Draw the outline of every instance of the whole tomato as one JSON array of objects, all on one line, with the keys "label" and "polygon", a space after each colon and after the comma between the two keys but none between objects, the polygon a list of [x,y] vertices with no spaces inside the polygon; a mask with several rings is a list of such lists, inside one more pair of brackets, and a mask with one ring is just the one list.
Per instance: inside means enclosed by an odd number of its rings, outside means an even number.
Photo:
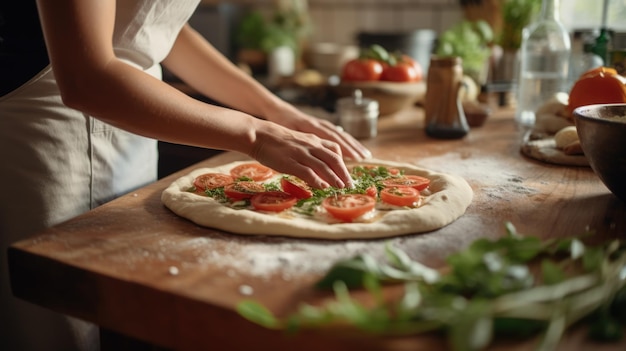
[{"label": "whole tomato", "polygon": [[400,60],[398,61],[411,65],[417,72],[417,79],[414,81],[421,81],[423,78],[423,69],[420,63],[415,60],[411,57],[407,55],[401,55]]},{"label": "whole tomato", "polygon": [[421,78],[414,66],[403,62],[399,62],[394,65],[390,65],[386,67],[383,71],[381,76],[381,80],[385,81],[400,82],[415,82],[420,80]]},{"label": "whole tomato", "polygon": [[364,59],[361,58],[348,61],[343,67],[341,80],[348,81],[376,81],[380,79],[383,72],[383,66],[381,62],[373,59]]}]

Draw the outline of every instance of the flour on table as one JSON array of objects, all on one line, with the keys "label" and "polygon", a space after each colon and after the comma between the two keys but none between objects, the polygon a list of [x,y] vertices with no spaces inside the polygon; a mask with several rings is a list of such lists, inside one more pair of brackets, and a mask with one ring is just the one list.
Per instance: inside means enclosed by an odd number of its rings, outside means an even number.
[{"label": "flour on table", "polygon": [[425,158],[420,160],[419,165],[431,169],[446,173],[459,175],[481,190],[474,195],[478,196],[482,193],[491,198],[500,199],[505,199],[517,196],[527,196],[539,192],[535,189],[524,185],[524,179],[514,173],[502,168],[502,163],[487,157],[472,156],[468,158],[461,158],[458,154],[452,153],[431,158]]}]

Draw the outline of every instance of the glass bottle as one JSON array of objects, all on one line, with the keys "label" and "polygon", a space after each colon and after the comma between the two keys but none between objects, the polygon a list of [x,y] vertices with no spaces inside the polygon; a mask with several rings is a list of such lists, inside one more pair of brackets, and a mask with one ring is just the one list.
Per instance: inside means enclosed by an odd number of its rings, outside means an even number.
[{"label": "glass bottle", "polygon": [[605,0],[603,1],[602,24],[599,36],[595,40],[594,46],[592,48],[592,52],[602,58],[603,62],[603,65],[608,67],[610,65],[609,54],[612,48],[612,34],[606,26],[607,22],[609,0]]},{"label": "glass bottle", "polygon": [[589,70],[603,65],[603,60],[597,55],[592,52],[592,49],[595,43],[586,42],[585,36],[585,32],[579,30],[574,32],[571,44],[571,54],[569,64],[568,84],[565,91],[570,91],[575,82],[579,79],[581,75]]},{"label": "glass bottle", "polygon": [[430,61],[427,82],[427,88],[425,100],[425,131],[427,135],[437,138],[449,139],[462,138],[469,132],[469,127],[462,107],[460,89],[464,86],[463,79],[462,59],[459,57],[437,57],[433,56]]},{"label": "glass bottle", "polygon": [[603,66],[610,66],[609,54],[612,48],[612,36],[610,31],[606,28],[602,27],[599,35],[596,39],[591,51],[596,55],[603,59]]},{"label": "glass bottle", "polygon": [[533,128],[535,121],[535,112],[538,107],[557,93],[567,91],[567,85],[569,57],[571,50],[570,36],[559,18],[560,0],[543,0],[539,18],[524,28],[522,35],[522,42],[520,50],[520,75],[518,80],[517,105],[515,118],[518,125],[525,129]]}]

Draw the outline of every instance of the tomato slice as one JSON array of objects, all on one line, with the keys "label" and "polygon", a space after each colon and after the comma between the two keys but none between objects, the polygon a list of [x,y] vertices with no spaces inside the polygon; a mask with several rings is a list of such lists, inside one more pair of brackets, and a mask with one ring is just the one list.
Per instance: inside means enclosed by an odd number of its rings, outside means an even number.
[{"label": "tomato slice", "polygon": [[313,193],[310,187],[307,183],[300,179],[294,176],[286,176],[281,179],[281,186],[284,192],[288,193],[294,196],[299,199],[306,199],[312,197]]},{"label": "tomato slice", "polygon": [[290,208],[294,206],[298,199],[292,195],[285,192],[279,191],[270,191],[258,193],[252,196],[250,201],[252,205],[256,210],[272,212],[280,212]]},{"label": "tomato slice", "polygon": [[218,188],[233,183],[234,179],[229,175],[218,173],[207,173],[199,176],[195,178],[193,184],[197,192],[202,193],[206,190]]},{"label": "tomato slice", "polygon": [[409,206],[411,207],[416,205],[420,198],[420,194],[418,190],[414,188],[405,186],[401,186],[399,187],[387,187],[381,190],[380,195],[381,201],[391,205],[398,206]]},{"label": "tomato slice", "polygon": [[376,201],[373,197],[363,194],[340,194],[342,195],[331,196],[323,200],[322,205],[330,215],[344,222],[351,222],[375,208]]},{"label": "tomato slice", "polygon": [[423,177],[415,175],[404,175],[404,176],[389,178],[382,181],[382,184],[386,187],[398,187],[402,186],[415,188],[416,190],[421,191],[427,188],[430,183],[430,179]]},{"label": "tomato slice", "polygon": [[273,176],[274,172],[271,168],[265,166],[258,163],[246,163],[237,166],[230,170],[231,176],[236,179],[242,178],[246,178],[251,179],[255,181],[261,181],[269,179]]},{"label": "tomato slice", "polygon": [[365,190],[365,194],[371,197],[376,198],[378,194],[378,190],[376,186],[375,185],[371,185]]},{"label": "tomato slice", "polygon": [[263,184],[258,182],[252,181],[239,181],[226,185],[224,188],[224,194],[233,201],[237,201],[246,199],[250,198],[254,195],[261,192],[265,192],[266,190]]}]

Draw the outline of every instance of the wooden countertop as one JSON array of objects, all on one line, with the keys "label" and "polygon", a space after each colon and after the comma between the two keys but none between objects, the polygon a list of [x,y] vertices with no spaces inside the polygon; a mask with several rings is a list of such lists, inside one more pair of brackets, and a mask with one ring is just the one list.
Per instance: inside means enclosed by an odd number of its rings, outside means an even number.
[{"label": "wooden countertop", "polygon": [[[475,192],[474,200],[463,217],[436,232],[380,240],[330,241],[236,235],[198,226],[173,214],[160,203],[161,191],[178,177],[197,167],[217,165],[241,159],[241,154],[225,153],[200,163],[12,246],[8,252],[13,289],[16,296],[51,309],[91,321],[107,329],[163,347],[181,350],[240,350],[244,349],[301,350],[423,350],[446,349],[441,339],[430,337],[408,338],[357,338],[313,332],[290,335],[265,329],[246,321],[232,310],[242,298],[255,298],[279,315],[294,310],[301,301],[312,301],[321,297],[310,286],[334,261],[361,253],[382,254],[388,241],[406,250],[411,257],[431,266],[440,266],[447,255],[463,248],[477,238],[503,236],[505,220],[512,222],[519,232],[544,238],[573,236],[592,229],[599,240],[626,234],[626,205],[613,196],[589,168],[554,166],[525,158],[519,151],[520,136],[514,126],[512,111],[499,109],[482,127],[474,128],[464,139],[451,141],[432,139],[424,135],[421,109],[411,109],[379,120],[379,137],[364,142],[377,158],[413,163],[438,171],[460,175],[466,179]],[[578,333],[572,333],[561,343],[561,350],[624,350],[626,343],[599,345],[591,344]],[[532,349],[532,341],[493,345],[493,349],[522,350]]]}]

